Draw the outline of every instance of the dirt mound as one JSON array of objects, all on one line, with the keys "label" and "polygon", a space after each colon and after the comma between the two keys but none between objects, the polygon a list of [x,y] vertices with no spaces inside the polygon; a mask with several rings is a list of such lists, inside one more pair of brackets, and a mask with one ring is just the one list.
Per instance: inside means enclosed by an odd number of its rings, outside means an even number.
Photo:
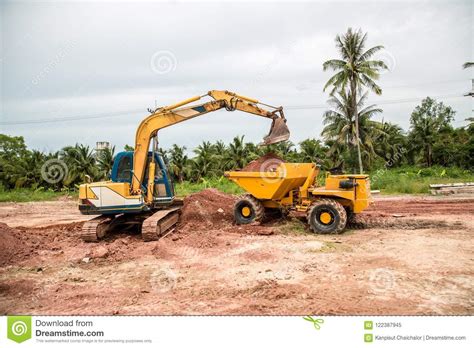
[{"label": "dirt mound", "polygon": [[179,239],[184,239],[185,244],[200,248],[209,248],[218,245],[218,238],[219,230],[232,225],[233,221],[232,211],[235,200],[234,196],[225,194],[215,189],[207,189],[191,195],[185,198],[180,222],[172,238]]},{"label": "dirt mound", "polygon": [[251,172],[274,171],[278,165],[285,161],[277,155],[273,153],[269,153],[255,160],[250,162],[248,165],[241,169],[240,171]]},{"label": "dirt mound", "polygon": [[10,227],[4,223],[0,223],[0,266],[5,266],[13,263],[23,255],[28,254],[29,250],[29,245],[23,242],[20,237],[21,232],[17,230]]},{"label": "dirt mound", "polygon": [[224,235],[228,233],[263,235],[270,235],[274,233],[272,226],[261,226],[258,224],[254,224],[242,226],[235,225],[233,215],[233,205],[238,197],[223,193],[215,189],[207,189],[191,195],[185,198],[180,222],[175,232],[171,237],[174,241],[179,240],[185,245],[200,248],[209,248],[216,247],[225,239]]},{"label": "dirt mound", "polygon": [[191,195],[184,199],[184,205],[182,209],[182,213],[180,226],[195,227],[208,227],[217,228],[231,224],[233,219],[232,214],[233,205],[236,199],[234,196],[223,193],[216,189],[206,189],[202,191]]}]

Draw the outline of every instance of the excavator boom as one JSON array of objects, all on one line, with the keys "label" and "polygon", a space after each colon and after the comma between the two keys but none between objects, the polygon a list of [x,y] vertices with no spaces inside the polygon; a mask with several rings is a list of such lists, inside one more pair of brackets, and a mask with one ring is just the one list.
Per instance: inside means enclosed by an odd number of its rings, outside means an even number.
[{"label": "excavator boom", "polygon": [[[282,107],[272,107],[266,104],[261,104],[272,108],[272,111],[266,110],[258,106],[259,101],[255,99],[239,95],[235,93],[226,91],[213,90],[202,96],[197,96],[166,107],[158,108],[150,115],[142,121],[137,130],[134,154],[133,171],[133,177],[131,190],[133,194],[137,194],[141,192],[142,181],[144,177],[146,168],[146,160],[151,140],[157,133],[160,129],[224,108],[228,111],[232,111],[237,110],[261,116],[272,120],[271,128],[268,135],[264,137],[262,144],[267,145],[284,141],[288,139],[290,135],[283,112]],[[213,100],[199,105],[183,106],[199,100],[206,96],[210,96]]]}]

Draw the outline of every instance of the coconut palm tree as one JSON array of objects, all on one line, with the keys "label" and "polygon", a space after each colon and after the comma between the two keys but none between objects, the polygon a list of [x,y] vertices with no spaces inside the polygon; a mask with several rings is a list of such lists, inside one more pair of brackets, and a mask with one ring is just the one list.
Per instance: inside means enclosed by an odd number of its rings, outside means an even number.
[{"label": "coconut palm tree", "polygon": [[300,149],[298,156],[298,160],[302,162],[310,162],[319,164],[323,164],[325,157],[327,148],[326,150],[322,145],[320,140],[312,139],[306,139],[299,143]]},{"label": "coconut palm tree", "polygon": [[380,45],[365,50],[367,35],[360,30],[354,31],[350,27],[345,34],[336,36],[336,46],[341,54],[341,59],[333,59],[326,61],[323,65],[324,71],[331,69],[337,72],[327,82],[323,90],[325,90],[332,85],[331,96],[337,91],[348,89],[350,98],[351,110],[354,116],[355,136],[360,173],[363,173],[363,168],[360,145],[358,111],[358,94],[362,93],[362,88],[365,87],[379,95],[382,93],[382,89],[375,82],[379,77],[380,70],[388,68],[384,62],[380,60],[371,60],[374,54],[384,48]]},{"label": "coconut palm tree", "polygon": [[174,143],[172,147],[169,151],[169,158],[170,160],[169,167],[172,174],[177,180],[179,183],[183,182],[186,176],[187,172],[187,166],[189,161],[188,157],[185,153],[187,147],[181,147],[175,144]]},{"label": "coconut palm tree", "polygon": [[395,124],[388,122],[382,122],[379,127],[381,131],[376,135],[374,140],[375,144],[375,151],[378,155],[384,159],[387,164],[391,163],[391,165],[398,163],[402,160],[406,151],[406,138],[401,127]]},{"label": "coconut palm tree", "polygon": [[216,153],[219,154],[224,154],[227,148],[225,144],[222,140],[218,140],[213,146]]},{"label": "coconut palm tree", "polygon": [[99,171],[96,165],[96,159],[92,150],[88,145],[77,144],[74,146],[68,146],[63,148],[60,153],[60,159],[66,163],[68,170],[68,175],[64,181],[66,186],[88,181],[89,179],[94,180],[99,178]]},{"label": "coconut palm tree", "polygon": [[217,163],[217,158],[214,146],[208,141],[203,141],[199,146],[195,148],[193,152],[196,154],[196,157],[192,159],[191,166],[191,170],[193,178],[196,181],[203,177],[210,176],[215,176],[215,171]]},{"label": "coconut palm tree", "polygon": [[115,147],[114,145],[111,149],[108,147],[97,151],[97,165],[99,170],[100,170],[102,178],[106,178],[110,176],[112,170],[114,157]]},{"label": "coconut palm tree", "polygon": [[34,189],[40,186],[42,181],[41,172],[41,168],[47,157],[43,152],[35,150],[25,152],[22,156],[11,161],[5,162],[3,165],[6,175],[6,179],[12,187],[17,188],[30,187]]},{"label": "coconut palm tree", "polygon": [[227,170],[234,169],[240,169],[244,167],[248,162],[248,155],[249,157],[248,148],[244,142],[244,136],[237,136],[233,138],[233,141],[229,144],[225,156],[225,163],[226,163],[225,167]]},{"label": "coconut palm tree", "polygon": [[356,106],[359,111],[357,117],[354,117],[351,99],[349,92],[339,91],[338,96],[334,95],[327,101],[333,108],[324,113],[324,126],[322,134],[326,141],[334,141],[329,152],[334,152],[340,149],[340,144],[350,149],[355,147],[359,153],[363,147],[364,155],[369,162],[375,154],[373,139],[382,131],[376,122],[370,119],[375,115],[383,111],[374,105],[371,105],[364,108],[364,103],[367,98],[367,92],[359,98]]},{"label": "coconut palm tree", "polygon": [[204,156],[197,156],[191,160],[190,173],[191,171],[191,179],[196,182],[201,180],[204,178],[215,177],[215,163],[212,157]]}]

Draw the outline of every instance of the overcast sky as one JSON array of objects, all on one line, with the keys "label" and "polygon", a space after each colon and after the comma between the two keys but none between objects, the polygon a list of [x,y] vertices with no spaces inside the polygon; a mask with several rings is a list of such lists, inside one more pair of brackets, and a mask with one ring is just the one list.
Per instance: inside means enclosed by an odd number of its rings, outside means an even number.
[{"label": "overcast sky", "polygon": [[[368,47],[380,44],[387,48],[378,56],[392,69],[380,77],[383,96],[370,96],[369,103],[378,103],[384,111],[378,118],[397,123],[407,130],[411,111],[426,96],[434,96],[456,109],[455,127],[466,124],[463,120],[472,115],[472,98],[461,96],[471,89],[471,79],[474,69],[462,70],[462,63],[473,60],[473,1],[463,1],[351,2],[254,2],[242,3],[184,2],[180,1],[128,3],[1,2],[1,60],[2,68],[0,132],[12,135],[23,135],[29,147],[45,151],[53,151],[76,142],[94,145],[96,141],[109,141],[121,150],[124,144],[133,144],[135,132],[148,107],[167,105],[215,89],[225,89],[256,98],[264,102],[285,107],[293,143],[309,137],[320,137],[322,118],[328,95],[321,90],[332,72],[322,72],[322,62],[338,56],[333,38],[351,26],[368,32]],[[246,140],[258,142],[271,125],[267,120],[237,112],[219,111],[160,131],[160,145],[165,148],[175,143],[192,148],[204,140],[230,140],[236,135],[246,135]]]}]

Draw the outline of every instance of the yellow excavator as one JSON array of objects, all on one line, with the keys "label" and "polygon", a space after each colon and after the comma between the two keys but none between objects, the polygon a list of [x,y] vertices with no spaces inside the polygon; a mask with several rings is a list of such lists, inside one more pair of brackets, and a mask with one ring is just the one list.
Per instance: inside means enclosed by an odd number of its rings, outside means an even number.
[{"label": "yellow excavator", "polygon": [[[238,110],[272,120],[270,132],[263,140],[263,146],[287,140],[290,134],[287,126],[282,107],[275,107],[262,103],[255,99],[243,96],[227,91],[213,90],[204,95],[191,98],[172,105],[151,110],[151,114],[142,121],[137,130],[134,151],[119,152],[115,157],[109,181],[81,184],[79,190],[79,209],[82,214],[99,215],[83,225],[81,236],[84,241],[89,242],[97,241],[105,236],[107,232],[116,227],[138,226],[145,241],[156,240],[178,222],[182,201],[176,199],[172,179],[166,166],[158,151],[158,141],[157,134],[160,129],[221,109],[229,111]],[[212,97],[210,101],[196,105],[188,105],[207,96]]]}]

